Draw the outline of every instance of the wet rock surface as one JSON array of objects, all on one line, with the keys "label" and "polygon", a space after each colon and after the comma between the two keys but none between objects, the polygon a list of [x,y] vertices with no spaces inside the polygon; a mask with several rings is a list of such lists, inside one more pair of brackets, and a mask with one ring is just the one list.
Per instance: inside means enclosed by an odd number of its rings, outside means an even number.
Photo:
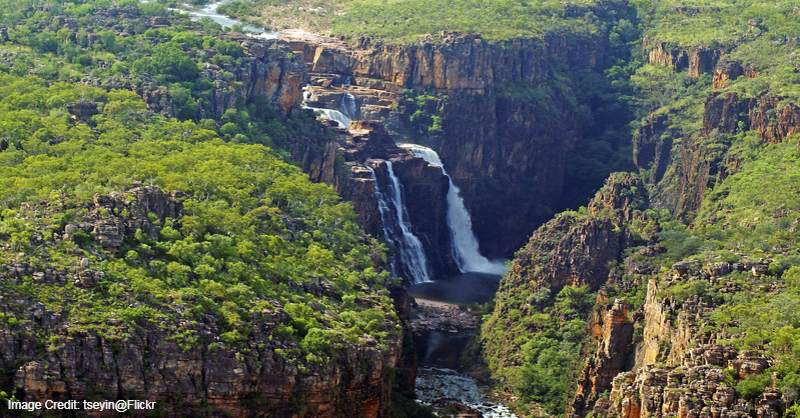
[{"label": "wet rock surface", "polygon": [[517,416],[507,407],[490,401],[482,394],[480,389],[473,379],[448,369],[432,368],[422,368],[416,382],[418,401],[423,404],[456,412],[456,417],[495,418],[516,418]]}]

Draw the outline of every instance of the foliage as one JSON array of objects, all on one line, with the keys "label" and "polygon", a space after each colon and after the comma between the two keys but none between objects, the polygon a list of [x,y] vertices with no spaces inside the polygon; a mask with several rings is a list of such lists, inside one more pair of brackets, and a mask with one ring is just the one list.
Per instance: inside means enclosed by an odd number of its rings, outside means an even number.
[{"label": "foliage", "polygon": [[455,2],[444,0],[425,1],[421,0],[338,0],[334,1],[304,0],[281,1],[271,0],[236,0],[225,6],[225,11],[244,18],[256,15],[274,27],[301,27],[311,30],[327,29],[341,35],[356,37],[363,35],[382,38],[390,42],[407,42],[419,40],[429,35],[437,35],[444,31],[455,31],[467,33],[480,33],[485,39],[498,40],[526,37],[540,37],[549,32],[581,34],[590,34],[600,30],[601,20],[595,12],[600,2],[593,0],[556,1],[552,0],[522,1],[499,0],[483,1],[468,0]]},{"label": "foliage", "polygon": [[440,112],[446,101],[446,96],[433,94],[413,92],[407,92],[404,96],[404,113],[408,118],[408,123],[421,135],[436,135],[442,133],[442,118]]},{"label": "foliage", "polygon": [[709,194],[698,213],[695,230],[706,239],[706,246],[732,249],[758,254],[769,254],[773,253],[797,255],[797,245],[800,232],[793,226],[800,222],[800,203],[796,198],[800,192],[800,156],[795,141],[781,144],[769,145],[758,151],[754,159],[744,163],[740,171],[729,177]]},{"label": "foliage", "polygon": [[[221,344],[238,351],[249,345],[255,323],[271,318],[279,323],[269,331],[290,359],[311,363],[326,363],[338,349],[372,338],[381,344],[396,331],[392,305],[384,286],[388,277],[373,261],[384,256],[380,245],[365,236],[356,223],[354,212],[328,186],[310,183],[305,174],[262,145],[225,143],[215,132],[190,121],[180,121],[149,113],[140,98],[131,92],[102,90],[72,83],[45,84],[41,79],[0,74],[0,125],[10,145],[0,153],[0,265],[24,261],[42,269],[66,270],[84,258],[105,277],[89,289],[70,283],[60,284],[36,283],[30,275],[19,282],[0,281],[0,291],[11,303],[0,322],[15,327],[24,316],[14,317],[33,301],[41,303],[51,312],[63,312],[66,336],[91,331],[109,339],[126,339],[138,329],[160,329],[186,349],[198,345],[200,330],[216,322]],[[88,215],[86,207],[96,195],[123,191],[139,183],[182,192],[185,215],[177,219],[150,218],[157,232],[129,235],[118,252],[102,248],[91,229],[77,231],[73,240],[61,240],[65,226]],[[89,98],[99,105],[99,113],[88,124],[70,119],[65,105]],[[304,286],[322,286],[325,290],[311,299]],[[99,211],[101,217],[124,217],[130,214]],[[41,329],[44,334],[58,336],[62,329]]]},{"label": "foliage", "polygon": [[572,387],[578,372],[581,345],[585,337],[586,319],[594,304],[594,296],[585,285],[579,287],[567,286],[560,290],[552,300],[548,288],[540,288],[532,292],[518,291],[504,294],[502,300],[504,305],[524,308],[504,311],[502,317],[495,315],[487,316],[481,332],[482,341],[507,341],[502,347],[503,353],[496,352],[490,347],[499,348],[497,343],[486,344],[489,367],[497,377],[504,380],[520,398],[521,404],[534,403],[542,404],[552,414],[556,415],[564,411],[567,395]]}]

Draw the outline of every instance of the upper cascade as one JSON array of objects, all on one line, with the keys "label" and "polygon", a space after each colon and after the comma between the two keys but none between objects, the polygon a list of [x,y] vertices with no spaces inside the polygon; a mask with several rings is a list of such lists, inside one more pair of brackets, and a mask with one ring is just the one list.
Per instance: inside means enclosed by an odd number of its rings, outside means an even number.
[{"label": "upper cascade", "polygon": [[449,187],[447,197],[447,223],[450,230],[453,242],[453,255],[459,269],[462,273],[471,272],[498,275],[504,274],[507,268],[504,261],[491,261],[480,253],[478,241],[473,231],[471,217],[465,205],[459,189],[448,174],[437,152],[430,148],[415,144],[399,144],[399,147],[409,150],[432,166],[441,167],[443,174],[449,179]]},{"label": "upper cascade", "polygon": [[352,121],[356,117],[358,112],[357,105],[353,96],[349,93],[341,98],[340,110],[321,107],[315,107],[308,104],[311,98],[311,93],[304,87],[302,107],[306,109],[310,109],[320,114],[320,116],[328,120],[335,121],[340,128],[348,129]]}]

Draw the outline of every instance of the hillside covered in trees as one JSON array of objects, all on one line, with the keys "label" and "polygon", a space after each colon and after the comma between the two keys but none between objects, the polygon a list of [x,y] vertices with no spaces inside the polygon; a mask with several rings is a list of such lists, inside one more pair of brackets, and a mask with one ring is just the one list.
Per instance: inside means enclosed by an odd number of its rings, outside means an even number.
[{"label": "hillside covered in trees", "polygon": [[[28,416],[6,401],[152,399],[159,404],[154,416],[311,418],[470,416],[516,417],[800,417],[800,6],[795,0],[486,0],[299,0],[157,1],[119,0],[0,0],[0,416]],[[415,268],[433,281],[415,284]],[[480,299],[460,300],[477,286]],[[465,244],[478,261],[463,259]],[[506,274],[494,277],[508,257]]]}]

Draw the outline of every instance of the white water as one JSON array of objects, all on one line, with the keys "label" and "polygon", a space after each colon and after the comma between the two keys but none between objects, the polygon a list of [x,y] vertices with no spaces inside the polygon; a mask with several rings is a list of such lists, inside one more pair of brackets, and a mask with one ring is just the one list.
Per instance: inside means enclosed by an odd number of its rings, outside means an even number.
[{"label": "white water", "polygon": [[441,400],[455,400],[462,404],[479,411],[484,418],[518,418],[515,414],[506,406],[489,401],[483,396],[474,380],[449,369],[435,368],[420,368],[416,383],[416,389],[417,401],[422,404],[430,406]]},{"label": "white water", "polygon": [[[340,102],[340,109],[333,109],[313,107],[307,104],[311,97],[311,92],[305,87],[304,89],[302,107],[306,109],[312,109],[319,117],[336,122],[339,127],[347,129],[358,111],[354,97],[348,93],[344,96]],[[352,101],[345,98],[349,95]]]},{"label": "white water", "polygon": [[348,128],[351,122],[350,118],[342,112],[340,110],[323,108],[315,108],[308,106],[308,107],[316,112],[325,119],[331,120],[337,123],[338,126],[342,128]]},{"label": "white water", "polygon": [[458,188],[447,173],[439,156],[434,150],[417,144],[399,144],[402,148],[407,149],[433,166],[440,167],[449,181],[449,187],[447,197],[447,221],[453,242],[454,257],[459,269],[463,273],[471,272],[500,275],[504,274],[506,270],[505,262],[499,261],[492,261],[483,256],[479,250],[479,244],[472,227],[471,217],[465,205]]},{"label": "white water", "polygon": [[[403,200],[401,185],[393,170],[392,161],[385,161],[389,181],[389,190],[385,193],[371,166],[367,166],[371,171],[376,184],[376,197],[383,226],[385,240],[394,246],[411,280],[415,283],[423,283],[431,281],[427,266],[427,260],[423,246],[417,236],[411,231],[408,213]],[[397,265],[393,261],[392,266],[393,274],[397,274]]]},{"label": "white water", "polygon": [[250,36],[268,39],[272,39],[277,38],[278,33],[264,28],[242,22],[219,13],[218,8],[228,0],[222,0],[211,3],[199,9],[178,9],[178,11],[187,13],[195,19],[200,19],[207,18],[217,23],[224,28],[230,28],[239,24],[242,29],[248,32]]},{"label": "white water", "polygon": [[350,92],[345,92],[341,99],[340,107],[345,116],[351,120],[357,119],[359,111],[357,100]]}]

